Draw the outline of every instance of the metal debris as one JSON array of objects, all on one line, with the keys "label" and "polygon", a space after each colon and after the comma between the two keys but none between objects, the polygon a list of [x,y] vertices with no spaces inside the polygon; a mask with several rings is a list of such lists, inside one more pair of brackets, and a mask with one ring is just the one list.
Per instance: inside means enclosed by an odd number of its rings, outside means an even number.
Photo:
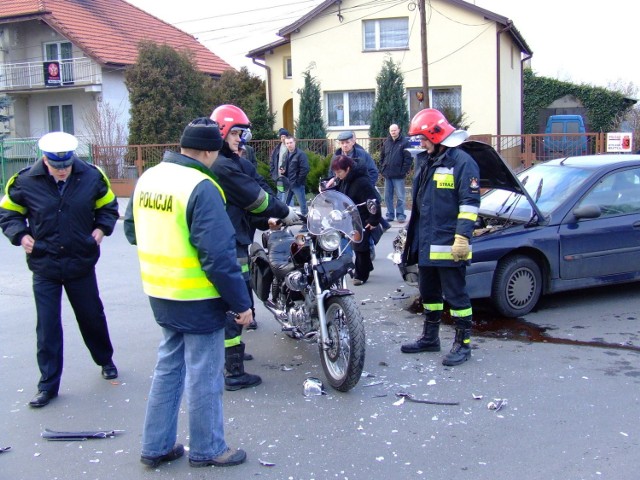
[{"label": "metal debris", "polygon": [[490,410],[500,411],[503,407],[507,405],[507,399],[494,399],[494,401],[492,401],[487,404],[487,408]]},{"label": "metal debris", "polygon": [[323,384],[321,380],[315,377],[309,377],[304,381],[303,386],[303,392],[304,396],[317,396],[326,394]]},{"label": "metal debris", "polygon": [[383,381],[374,381],[362,386],[363,388],[365,387],[369,387],[378,385],[386,383]]},{"label": "metal debris", "polygon": [[275,463],[262,460],[263,459],[258,459],[259,462],[262,466],[271,467],[275,466]]},{"label": "metal debris", "polygon": [[482,399],[483,397],[483,395],[480,395],[473,393],[472,394],[473,399],[478,400]]},{"label": "metal debris", "polygon": [[[429,404],[433,405],[437,405],[454,406],[459,405],[459,402],[452,402],[434,401],[428,400],[418,399],[412,394],[408,392],[396,392],[396,396],[409,401],[417,403]],[[397,401],[394,405],[398,404]]]},{"label": "metal debris", "polygon": [[82,431],[57,431],[46,428],[41,435],[45,439],[53,441],[79,441],[91,439],[114,437],[118,433],[124,432],[124,430],[104,430]]}]

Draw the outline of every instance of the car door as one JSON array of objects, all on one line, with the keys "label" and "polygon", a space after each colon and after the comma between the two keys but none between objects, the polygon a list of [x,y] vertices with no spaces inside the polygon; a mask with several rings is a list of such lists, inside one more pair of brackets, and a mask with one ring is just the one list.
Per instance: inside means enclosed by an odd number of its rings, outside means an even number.
[{"label": "car door", "polygon": [[560,277],[564,280],[615,275],[622,275],[640,271],[640,168],[611,171],[575,206],[598,205],[602,213],[598,218],[584,218],[576,220],[571,213],[559,229]]}]

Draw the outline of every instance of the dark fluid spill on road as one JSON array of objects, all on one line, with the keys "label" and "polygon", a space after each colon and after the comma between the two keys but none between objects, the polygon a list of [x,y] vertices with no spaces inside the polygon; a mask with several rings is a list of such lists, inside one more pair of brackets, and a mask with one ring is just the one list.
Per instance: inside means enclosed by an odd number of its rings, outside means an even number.
[{"label": "dark fluid spill on road", "polygon": [[[520,318],[511,318],[501,317],[491,313],[474,311],[474,324],[472,330],[473,335],[482,337],[497,338],[527,342],[547,343],[626,350],[640,352],[640,346],[602,342],[603,341],[584,341],[553,337],[548,333],[550,329],[527,322]],[[408,308],[411,313],[421,313],[425,310],[417,297]],[[443,312],[442,323],[453,326],[455,322],[450,316],[448,312]]]}]

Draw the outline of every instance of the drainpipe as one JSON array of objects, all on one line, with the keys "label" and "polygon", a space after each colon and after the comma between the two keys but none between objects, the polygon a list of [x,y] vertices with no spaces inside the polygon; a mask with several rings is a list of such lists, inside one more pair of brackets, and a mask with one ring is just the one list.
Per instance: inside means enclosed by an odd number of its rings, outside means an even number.
[{"label": "drainpipe", "polygon": [[272,113],[272,104],[271,81],[271,69],[266,64],[258,63],[256,58],[252,58],[252,62],[256,65],[265,69],[266,73],[267,81],[266,83],[267,87],[267,93],[268,109],[270,116]]},{"label": "drainpipe", "polygon": [[521,134],[524,134],[524,125],[525,121],[524,116],[524,74],[523,76],[525,62],[532,58],[532,53],[521,60]]},{"label": "drainpipe", "polygon": [[496,45],[497,59],[497,102],[497,135],[501,135],[501,75],[500,40],[501,34],[510,30],[513,25],[511,21],[508,21],[507,25],[502,29],[498,30],[496,38],[497,46]]}]

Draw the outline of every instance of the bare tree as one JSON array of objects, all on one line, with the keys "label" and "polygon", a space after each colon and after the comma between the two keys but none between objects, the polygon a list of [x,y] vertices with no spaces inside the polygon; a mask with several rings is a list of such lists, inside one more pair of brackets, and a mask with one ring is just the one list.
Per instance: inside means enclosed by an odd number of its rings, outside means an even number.
[{"label": "bare tree", "polygon": [[127,130],[121,119],[122,110],[115,107],[108,102],[100,102],[95,109],[86,110],[83,116],[86,133],[93,147],[92,152],[94,163],[102,168],[109,178],[124,178],[125,156],[127,152]]}]

